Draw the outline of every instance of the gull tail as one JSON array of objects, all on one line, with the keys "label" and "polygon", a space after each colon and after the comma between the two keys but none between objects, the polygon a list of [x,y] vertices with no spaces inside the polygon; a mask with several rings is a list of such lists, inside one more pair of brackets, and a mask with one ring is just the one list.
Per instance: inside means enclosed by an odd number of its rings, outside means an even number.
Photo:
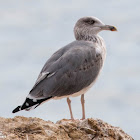
[{"label": "gull tail", "polygon": [[24,103],[22,104],[24,105],[19,106],[12,111],[12,113],[15,113],[19,111],[24,110],[28,111],[32,109],[34,109],[40,105],[40,104],[49,99],[53,97],[52,96],[47,98],[42,99],[38,99],[34,100],[36,99],[31,99],[27,97]]}]

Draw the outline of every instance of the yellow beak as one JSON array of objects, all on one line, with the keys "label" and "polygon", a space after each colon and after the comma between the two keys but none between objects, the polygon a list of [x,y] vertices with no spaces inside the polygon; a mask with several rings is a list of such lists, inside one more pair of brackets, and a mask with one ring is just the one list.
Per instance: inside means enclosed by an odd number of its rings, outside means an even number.
[{"label": "yellow beak", "polygon": [[113,26],[110,26],[110,30],[113,31],[117,31],[117,28]]}]

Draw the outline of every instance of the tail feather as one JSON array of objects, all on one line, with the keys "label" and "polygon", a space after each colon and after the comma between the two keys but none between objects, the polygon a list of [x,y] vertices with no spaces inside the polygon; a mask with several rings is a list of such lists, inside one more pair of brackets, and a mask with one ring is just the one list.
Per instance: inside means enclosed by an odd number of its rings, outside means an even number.
[{"label": "tail feather", "polygon": [[49,99],[53,97],[52,96],[47,98],[41,99],[35,99],[37,100],[31,99],[27,97],[24,103],[22,104],[24,105],[19,106],[12,111],[12,113],[15,113],[19,111],[24,110],[29,111],[30,109],[34,109],[40,105],[40,104]]}]

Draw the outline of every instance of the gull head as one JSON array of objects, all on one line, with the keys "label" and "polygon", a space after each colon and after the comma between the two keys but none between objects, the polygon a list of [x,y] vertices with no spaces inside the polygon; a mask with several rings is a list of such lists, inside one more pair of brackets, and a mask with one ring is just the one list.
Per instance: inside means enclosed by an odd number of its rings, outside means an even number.
[{"label": "gull head", "polygon": [[83,36],[90,36],[97,35],[100,31],[105,30],[113,31],[117,31],[116,27],[109,25],[104,24],[102,21],[95,17],[82,17],[84,18],[80,18],[76,23],[74,29],[75,38],[77,39],[82,37]]}]

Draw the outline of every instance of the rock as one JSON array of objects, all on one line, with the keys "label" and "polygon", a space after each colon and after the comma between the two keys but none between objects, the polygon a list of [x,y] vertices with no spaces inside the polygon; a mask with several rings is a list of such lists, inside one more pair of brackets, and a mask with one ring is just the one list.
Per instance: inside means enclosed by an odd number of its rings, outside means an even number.
[{"label": "rock", "polygon": [[55,123],[54,123],[50,121],[45,121],[41,119],[37,118],[29,118],[18,116],[16,117],[11,119],[7,118],[0,118],[0,140],[133,140],[133,138],[124,132],[121,128],[112,126],[107,123],[103,122],[102,120],[90,118],[83,120],[73,120],[75,121],[63,119]]}]

